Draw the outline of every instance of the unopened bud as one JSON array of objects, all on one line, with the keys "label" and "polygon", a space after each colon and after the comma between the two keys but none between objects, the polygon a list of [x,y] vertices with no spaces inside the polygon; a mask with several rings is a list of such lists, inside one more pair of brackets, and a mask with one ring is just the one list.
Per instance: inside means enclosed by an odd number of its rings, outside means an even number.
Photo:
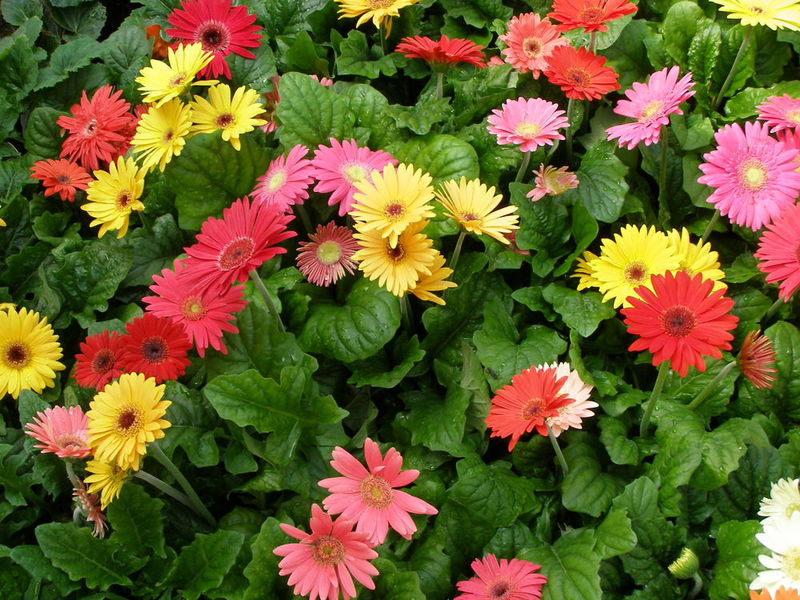
[{"label": "unopened bud", "polygon": [[684,547],[681,552],[680,556],[668,566],[669,572],[675,577],[679,579],[690,579],[699,571],[699,560],[696,554],[691,549]]}]

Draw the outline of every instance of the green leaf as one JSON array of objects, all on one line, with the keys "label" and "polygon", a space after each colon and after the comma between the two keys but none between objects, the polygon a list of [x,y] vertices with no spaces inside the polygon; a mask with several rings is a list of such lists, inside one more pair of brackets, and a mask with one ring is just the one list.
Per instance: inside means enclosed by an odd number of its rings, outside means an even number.
[{"label": "green leaf", "polygon": [[244,576],[249,580],[249,586],[244,596],[244,600],[261,600],[265,598],[272,597],[275,593],[276,582],[279,581],[277,565],[281,558],[273,553],[274,549],[281,544],[288,543],[292,540],[280,529],[278,520],[273,517],[269,517],[264,521],[258,534],[252,538],[250,545],[252,560],[244,570]]},{"label": "green leaf", "polygon": [[68,114],[49,107],[40,106],[34,109],[30,115],[26,124],[24,134],[25,147],[30,152],[43,158],[55,158],[59,156],[63,140],[61,128],[56,123],[59,116]]},{"label": "green leaf", "polygon": [[704,19],[703,11],[696,3],[688,0],[683,0],[671,5],[665,16],[661,29],[664,41],[664,47],[669,55],[685,70],[688,65],[688,54],[691,43],[697,32],[698,26]]},{"label": "green leaf", "polygon": [[779,96],[784,94],[788,94],[794,97],[800,96],[800,81],[792,80],[778,83],[768,88],[755,88],[749,87],[742,90],[733,97],[726,101],[725,106],[725,113],[728,120],[736,120],[748,118],[757,114],[757,105],[762,104],[769,96]]},{"label": "green leaf", "polygon": [[137,85],[135,79],[142,68],[149,65],[153,46],[152,41],[147,39],[144,29],[145,24],[138,26],[124,26],[114,32],[102,42],[101,52],[104,63],[108,68],[111,81],[124,89],[123,94],[128,101],[136,101],[138,97]]},{"label": "green leaf", "polygon": [[769,446],[769,441],[763,429],[754,422],[735,418],[727,421],[713,431],[704,436],[701,452],[702,456],[702,462],[692,477],[691,484],[694,488],[704,490],[713,490],[727,483],[729,474],[737,469],[741,458],[747,451],[747,445],[764,446]]},{"label": "green leaf", "polygon": [[164,268],[171,268],[176,256],[181,253],[183,238],[171,214],[166,214],[158,217],[150,228],[138,228],[123,238],[124,246],[130,248],[133,258],[133,263],[124,282],[126,286],[149,285],[153,284],[152,275],[161,273]]},{"label": "green leaf", "polygon": [[420,587],[426,598],[446,597],[451,590],[450,579],[451,560],[444,550],[444,540],[442,534],[434,534],[426,537],[421,543],[408,562],[410,569],[418,575]]},{"label": "green leaf", "polygon": [[511,202],[518,207],[518,213],[520,217],[520,227],[516,234],[516,244],[522,250],[532,250],[543,251],[557,255],[563,252],[564,246],[570,235],[570,224],[567,218],[567,210],[560,198],[549,196],[537,202],[532,202],[525,195],[529,190],[531,186],[512,182],[509,187],[511,194]]},{"label": "green leaf", "polygon": [[416,106],[410,107],[395,104],[386,108],[386,114],[392,118],[398,127],[404,127],[419,135],[425,135],[429,133],[433,125],[444,120],[450,112],[450,102],[448,98],[437,98],[430,96],[424,96],[419,98]]},{"label": "green leaf", "polygon": [[375,590],[371,598],[386,600],[427,600],[420,587],[420,579],[416,572],[399,570],[394,563],[386,559],[378,558],[372,562],[380,572],[380,576],[375,578]]},{"label": "green leaf", "polygon": [[437,394],[420,391],[407,392],[401,396],[404,403],[409,408],[409,412],[398,415],[396,422],[411,433],[411,444],[421,444],[433,451],[442,451],[454,456],[466,456],[462,442],[466,420],[466,412],[470,402],[470,392],[457,387],[449,388],[444,400]]},{"label": "green leaf", "polygon": [[355,134],[359,141],[373,148],[382,148],[397,137],[397,129],[388,114],[389,104],[385,96],[370,86],[362,84],[353,84],[348,87],[342,96],[347,102],[347,110],[355,118],[354,127]]},{"label": "green leaf", "polygon": [[348,383],[361,387],[369,385],[374,387],[389,388],[396,387],[410,371],[416,363],[422,360],[425,355],[425,351],[421,349],[417,335],[410,338],[401,337],[395,343],[391,352],[387,352],[385,356],[374,356],[367,360],[361,361],[347,365],[353,373],[348,380]]},{"label": "green leaf", "polygon": [[496,19],[507,21],[512,17],[512,9],[503,5],[502,0],[442,0],[442,4],[448,15],[454,17],[462,17],[467,24],[480,29],[484,28]]},{"label": "green leaf", "polygon": [[583,337],[589,337],[597,328],[602,321],[616,316],[616,312],[610,304],[602,301],[602,294],[593,291],[580,292],[555,284],[549,284],[543,291],[543,298],[551,303],[556,312],[560,314],[565,324],[576,331]]},{"label": "green leaf", "polygon": [[609,474],[602,471],[594,449],[583,443],[572,443],[565,449],[564,454],[569,470],[562,483],[562,496],[561,500],[564,507],[571,511],[587,514],[598,518],[610,505],[612,500],[621,490],[621,485],[618,479]]},{"label": "green leaf", "polygon": [[671,116],[671,121],[672,129],[683,150],[694,150],[705,147],[710,143],[714,133],[713,127],[709,118],[698,114],[693,113],[687,117],[675,114]]},{"label": "green leaf", "polygon": [[158,443],[170,456],[176,447],[181,447],[192,464],[198,467],[210,467],[219,463],[219,449],[214,434],[214,429],[218,422],[217,415],[206,399],[196,390],[190,389],[173,380],[166,383],[164,399],[172,402],[168,410],[168,418],[171,425],[169,435]]},{"label": "green leaf", "polygon": [[286,35],[300,31],[310,29],[309,16],[325,6],[327,0],[260,0],[256,2],[251,0],[249,3],[252,9],[258,16],[258,22],[270,36]]},{"label": "green leaf", "polygon": [[401,162],[412,164],[417,168],[421,169],[432,176],[434,185],[446,180],[464,177],[471,179],[479,176],[479,167],[477,154],[470,144],[452,135],[440,134],[430,134],[423,137],[416,137],[396,149],[392,149],[392,154]]},{"label": "green leaf", "polygon": [[[448,82],[453,86],[453,113],[455,117],[453,123],[454,127],[463,127],[484,119],[492,109],[499,108],[505,100],[518,95],[515,90],[520,75],[509,65],[503,65],[487,69],[481,69],[476,72],[465,72],[459,79],[456,72],[448,78]],[[512,150],[517,156],[517,161],[521,161],[522,155],[517,148]]]},{"label": "green leaf", "polygon": [[368,46],[366,34],[353,28],[341,42],[336,62],[337,73],[341,75],[354,75],[371,79],[375,79],[381,76],[393,76],[397,71],[395,53],[383,55],[378,48]]},{"label": "green leaf", "polygon": [[569,598],[585,600],[600,600],[602,596],[599,573],[600,557],[594,550],[595,541],[591,531],[584,530],[579,532],[575,531],[563,535],[551,546],[545,546],[523,550],[519,555],[521,559],[528,560],[541,565],[540,573],[549,579],[543,589],[542,600],[563,600]]},{"label": "green leaf", "polygon": [[65,597],[80,587],[79,584],[70,581],[65,572],[53,566],[49,560],[45,557],[40,547],[32,545],[20,545],[13,548],[10,553],[10,558],[25,569],[32,577],[39,579],[45,582],[51,582],[56,588],[61,596]]},{"label": "green leaf", "polygon": [[595,549],[602,560],[628,553],[636,546],[637,538],[631,526],[631,521],[623,510],[611,510],[595,531],[596,541]]},{"label": "green leaf", "polygon": [[117,543],[121,546],[133,550],[140,555],[148,555],[147,549],[152,550],[157,557],[166,557],[164,545],[163,518],[162,514],[163,502],[148,495],[141,486],[133,485],[124,485],[119,496],[107,509],[107,516],[113,532],[110,540]]},{"label": "green leaf", "polygon": [[629,186],[626,180],[628,169],[614,154],[613,146],[609,143],[597,143],[587,151],[576,174],[580,183],[576,189],[566,191],[563,196],[564,200],[575,198],[582,202],[592,216],[599,221],[606,223],[613,223],[619,218]]},{"label": "green leaf", "polygon": [[[746,25],[735,25],[724,34],[719,56],[714,74],[714,81],[719,87],[729,74],[740,48],[745,32],[751,27]],[[755,46],[751,41],[741,55],[736,71],[730,81],[724,97],[736,97],[738,91],[744,86],[755,71]]]},{"label": "green leaf", "polygon": [[5,92],[9,99],[13,101],[23,100],[35,86],[38,74],[37,62],[33,55],[32,44],[25,35],[18,37],[9,45],[4,48],[0,47],[0,73],[4,74],[0,80],[0,92]]},{"label": "green leaf", "polygon": [[603,415],[598,418],[598,422],[600,429],[600,440],[604,445],[612,462],[618,465],[635,465],[639,463],[640,455],[638,446],[634,440],[629,437],[627,429],[622,420]]},{"label": "green leaf", "polygon": [[250,49],[256,58],[248,58],[232,53],[226,57],[231,73],[231,87],[239,87],[244,85],[257,90],[260,94],[272,90],[272,83],[271,78],[277,75],[277,69],[276,60],[272,48],[267,44],[261,44],[256,48]]},{"label": "green leaf", "polygon": [[181,549],[174,567],[166,583],[180,589],[183,597],[189,600],[196,600],[206,592],[220,585],[224,577],[232,567],[244,542],[244,535],[235,531],[221,530],[211,534],[197,534],[193,542]]},{"label": "green leaf", "polygon": [[42,18],[43,10],[40,0],[4,0],[0,6],[0,10],[5,21],[11,25],[15,26],[19,26],[23,24],[25,20],[34,17]]},{"label": "green leaf", "polygon": [[291,71],[312,72],[314,73],[319,72],[327,74],[329,70],[325,49],[315,45],[309,34],[305,31],[300,31],[292,40],[283,57],[286,64],[286,70]]},{"label": "green leaf", "polygon": [[695,82],[696,96],[698,102],[703,106],[708,106],[715,90],[709,89],[722,42],[720,26],[705,18],[690,42],[688,53],[688,68]]},{"label": "green leaf", "polygon": [[89,64],[93,59],[100,55],[102,45],[95,40],[85,37],[79,37],[58,47],[50,57],[48,65],[39,72],[37,83],[33,91],[49,88],[66,79],[73,73]]},{"label": "green leaf", "polygon": [[759,554],[765,554],[765,549],[754,536],[761,531],[761,524],[757,521],[729,521],[722,524],[717,533],[716,544],[719,554],[713,571],[714,576],[709,589],[709,596],[711,600],[745,600],[749,598],[749,585],[755,578],[762,568],[758,559]]}]

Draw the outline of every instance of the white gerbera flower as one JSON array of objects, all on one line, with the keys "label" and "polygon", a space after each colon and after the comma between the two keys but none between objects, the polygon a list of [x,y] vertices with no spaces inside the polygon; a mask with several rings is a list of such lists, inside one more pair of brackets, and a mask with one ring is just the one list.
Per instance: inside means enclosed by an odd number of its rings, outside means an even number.
[{"label": "white gerbera flower", "polygon": [[792,515],[800,512],[800,480],[782,479],[772,484],[770,497],[764,498],[761,502],[760,509],[758,514],[767,518],[762,522],[766,523],[775,520],[780,520],[791,519]]},{"label": "white gerbera flower", "polygon": [[773,553],[769,556],[760,554],[759,560],[766,569],[760,572],[754,581],[750,584],[750,589],[758,590],[766,589],[773,595],[779,587],[800,592],[800,512],[795,512],[791,518],[777,520],[769,519],[764,522],[764,531],[756,536],[760,543]]},{"label": "white gerbera flower", "polygon": [[568,377],[561,388],[561,392],[573,400],[568,404],[559,408],[559,415],[546,419],[546,422],[556,437],[569,428],[582,429],[581,419],[593,416],[592,408],[598,407],[597,403],[589,399],[593,387],[583,382],[577,372],[571,368],[569,363],[553,363],[544,366],[556,369],[556,378]]}]

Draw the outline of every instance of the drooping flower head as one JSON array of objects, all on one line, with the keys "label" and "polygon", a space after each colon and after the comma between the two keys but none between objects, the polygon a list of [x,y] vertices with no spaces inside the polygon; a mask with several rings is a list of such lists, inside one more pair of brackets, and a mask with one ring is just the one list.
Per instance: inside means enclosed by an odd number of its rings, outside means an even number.
[{"label": "drooping flower head", "polygon": [[526,560],[514,559],[502,559],[498,561],[495,555],[488,554],[482,559],[476,559],[471,563],[471,567],[476,576],[464,581],[457,582],[456,587],[461,594],[456,596],[454,600],[537,600],[541,598],[542,588],[547,583],[547,577],[536,572],[542,567]]},{"label": "drooping flower head", "polygon": [[89,226],[99,225],[98,238],[103,237],[106,232],[117,230],[117,238],[123,237],[128,231],[130,212],[144,210],[144,205],[139,199],[143,192],[146,169],[138,167],[134,159],[119,157],[116,162],[109,163],[108,171],[97,170],[93,173],[95,180],[89,183],[87,191],[88,202],[80,206],[93,218]]},{"label": "drooping flower head", "polygon": [[46,317],[40,317],[39,313],[31,311],[25,308],[17,309],[10,307],[0,311],[0,399],[8,393],[16,400],[22,390],[30,389],[39,394],[45,387],[54,387],[55,372],[66,368],[59,360],[63,356],[59,341]]},{"label": "drooping flower head", "polygon": [[762,389],[770,388],[775,379],[776,368],[774,367],[776,354],[773,348],[772,341],[758,331],[749,331],[743,341],[737,359],[739,370],[746,379],[757,388]]},{"label": "drooping flower head", "polygon": [[651,363],[655,366],[669,360],[670,368],[683,377],[687,375],[689,366],[693,365],[701,372],[706,370],[704,356],[721,359],[721,350],[731,350],[732,331],[739,319],[730,313],[734,301],[724,295],[725,290],[713,291],[713,282],[702,278],[699,274],[693,277],[683,272],[668,272],[664,275],[654,275],[651,280],[652,289],[641,285],[637,290],[638,297],[629,298],[631,306],[622,310],[629,333],[640,337],[629,346],[630,351],[649,350],[653,355]]},{"label": "drooping flower head", "polygon": [[325,287],[335,283],[346,274],[353,274],[356,265],[352,258],[359,247],[353,236],[352,231],[346,227],[338,226],[332,221],[324,225],[318,225],[315,233],[309,235],[309,242],[300,241],[297,256],[297,264],[298,268],[312,284]]},{"label": "drooping flower head", "polygon": [[771,283],[779,282],[779,297],[788,302],[791,297],[800,286],[800,204],[792,204],[782,212],[775,222],[768,225],[765,231],[761,235],[755,257],[759,259],[758,268],[766,274],[766,282]]},{"label": "drooping flower head", "polygon": [[542,71],[547,69],[549,56],[556,47],[568,45],[569,41],[565,38],[560,36],[559,32],[547,18],[542,19],[537,13],[525,13],[513,17],[508,25],[508,32],[499,38],[507,45],[502,51],[506,62],[522,73],[530,72],[534,79],[538,79]]},{"label": "drooping flower head", "polygon": [[750,589],[760,590],[765,589],[772,593],[776,593],[781,586],[788,591],[800,592],[800,512],[795,511],[790,518],[765,522],[763,532],[755,535],[758,541],[770,551],[770,555],[760,555],[759,560],[765,569],[761,571],[750,585]]},{"label": "drooping flower head", "polygon": [[80,344],[80,353],[76,355],[76,367],[74,375],[75,379],[80,386],[94,388],[99,391],[108,383],[123,373],[119,360],[122,349],[122,339],[118,333],[105,330],[100,333],[89,336]]},{"label": "drooping flower head", "polygon": [[604,32],[608,30],[607,23],[611,21],[636,12],[637,6],[626,0],[554,0],[553,9],[547,16],[557,22],[556,28],[562,32],[583,28],[585,32]]},{"label": "drooping flower head", "polygon": [[446,303],[442,297],[436,295],[434,292],[444,291],[450,288],[457,287],[457,283],[445,279],[454,273],[453,269],[446,267],[444,258],[437,250],[433,263],[430,268],[430,274],[426,275],[421,275],[419,279],[413,286],[409,288],[409,292],[422,301],[429,301],[444,307]]},{"label": "drooping flower head", "polygon": [[344,600],[356,597],[354,579],[370,590],[375,588],[372,578],[380,573],[369,561],[377,557],[378,553],[371,549],[364,534],[352,530],[355,524],[341,516],[334,520],[316,504],[311,506],[310,534],[284,523],[280,526],[284,533],[300,541],[275,547],[273,553],[284,558],[279,562],[280,576],[289,575],[288,584],[295,594],[323,600],[338,600],[340,591]]},{"label": "drooping flower head", "polygon": [[399,16],[399,9],[416,4],[420,0],[335,0],[339,6],[339,19],[359,17],[355,27],[359,27],[371,19],[376,28],[384,28],[387,39],[391,32],[392,18]]},{"label": "drooping flower head", "polygon": [[781,96],[774,96],[768,97],[766,101],[756,107],[758,111],[758,119],[765,122],[769,126],[772,133],[788,129],[794,130],[800,127],[800,99],[793,98],[786,93]]},{"label": "drooping flower head", "polygon": [[254,24],[257,15],[249,14],[245,6],[231,6],[231,0],[181,0],[181,9],[174,9],[167,19],[173,27],[166,29],[166,34],[178,39],[200,43],[204,51],[213,54],[213,59],[200,72],[201,76],[217,77],[222,74],[230,80],[231,72],[225,57],[232,53],[250,59],[256,58],[247,48],[258,47],[261,36],[261,27]]},{"label": "drooping flower head", "polygon": [[795,171],[798,152],[770,136],[766,124],[747,122],[743,128],[737,123],[727,125],[715,133],[716,149],[704,155],[705,162],[698,166],[704,174],[697,181],[716,189],[707,200],[735,224],[757,230],[774,220],[786,208],[792,205],[800,192],[800,173]]},{"label": "drooping flower head", "polygon": [[55,406],[38,413],[34,416],[32,423],[27,423],[25,433],[38,441],[35,447],[40,449],[42,453],[53,453],[62,458],[84,458],[92,452],[87,443],[87,418],[80,406],[63,407]]},{"label": "drooping flower head", "polygon": [[438,41],[425,36],[404,37],[394,51],[402,53],[408,58],[417,58],[426,61],[431,68],[436,71],[443,70],[459,63],[466,63],[482,69],[485,65],[485,58],[482,52],[483,46],[478,45],[471,41],[466,39],[455,38],[451,39],[443,35]]},{"label": "drooping flower head", "polygon": [[141,69],[140,74],[135,80],[139,85],[139,91],[144,95],[143,102],[148,103],[155,103],[157,107],[170,100],[179,96],[192,85],[210,86],[216,84],[216,80],[195,81],[194,76],[213,60],[213,54],[203,50],[201,42],[191,44],[179,44],[174,50],[171,46],[168,50],[167,63],[159,60],[151,60],[150,65]]},{"label": "drooping flower head", "polygon": [[762,523],[772,523],[779,526],[786,520],[791,520],[794,514],[800,514],[800,480],[796,479],[781,479],[771,485],[770,496],[762,499],[760,505],[759,515],[763,517]]},{"label": "drooping flower head", "polygon": [[197,94],[191,104],[193,124],[191,128],[193,135],[199,133],[213,133],[220,130],[222,140],[230,142],[233,148],[237,151],[241,149],[241,142],[239,138],[242,134],[252,131],[259,126],[265,125],[266,121],[258,116],[263,112],[263,106],[258,101],[259,95],[256,90],[244,86],[238,87],[231,96],[231,87],[226,84],[216,84],[208,90],[209,101]]},{"label": "drooping flower head", "polygon": [[643,142],[646,146],[659,142],[661,127],[669,124],[669,114],[684,114],[679,105],[694,95],[692,76],[689,72],[679,80],[679,68],[675,66],[669,69],[665,68],[652,74],[646,83],[634,82],[631,89],[624,92],[627,99],[619,101],[614,109],[616,114],[632,118],[634,122],[610,127],[605,131],[609,140],[617,139],[619,147],[627,146],[629,150]]},{"label": "drooping flower head", "polygon": [[497,209],[498,204],[502,201],[502,195],[495,193],[495,187],[488,188],[477,179],[467,180],[462,176],[458,182],[454,180],[448,180],[442,183],[435,193],[438,200],[444,207],[447,215],[459,224],[464,230],[477,235],[488,235],[503,244],[510,243],[504,234],[518,229],[519,216],[515,205],[511,205]]},{"label": "drooping flower head", "polygon": [[174,98],[159,107],[151,107],[140,119],[134,136],[131,142],[134,154],[138,154],[144,169],[151,171],[157,166],[162,173],[165,167],[175,156],[179,156],[184,146],[192,124],[191,116],[192,112],[190,107],[186,105],[178,98]]},{"label": "drooping flower head", "polygon": [[295,145],[286,155],[282,154],[271,161],[265,173],[257,179],[257,183],[251,194],[255,202],[262,203],[267,205],[282,213],[289,211],[292,205],[301,204],[309,197],[308,187],[314,182],[315,169],[306,157],[308,150],[304,145]]},{"label": "drooping flower head", "polygon": [[82,481],[78,480],[75,488],[73,488],[73,497],[80,506],[81,510],[85,513],[85,520],[94,524],[92,535],[95,537],[100,538],[104,537],[107,527],[107,523],[106,518],[99,503],[101,499],[95,494],[89,494]]},{"label": "drooping flower head", "polygon": [[794,0],[710,0],[720,5],[720,11],[729,13],[728,19],[739,19],[743,25],[753,26],[764,25],[773,30],[784,29],[796,31],[800,30],[800,7]]},{"label": "drooping flower head", "polygon": [[700,241],[696,243],[692,242],[689,232],[685,227],[679,231],[674,229],[667,233],[669,245],[673,249],[679,260],[679,270],[686,272],[690,277],[700,273],[703,278],[714,281],[714,290],[727,288],[722,280],[726,275],[720,268],[718,252],[712,250],[710,243]]},{"label": "drooping flower head", "polygon": [[110,463],[99,460],[89,460],[86,465],[86,469],[89,474],[84,480],[84,483],[89,484],[87,492],[91,494],[100,493],[101,510],[105,510],[110,503],[117,498],[125,481],[130,474],[130,470],[121,468],[115,463]]},{"label": "drooping flower head", "polygon": [[567,166],[556,168],[549,165],[545,166],[542,162],[538,171],[534,170],[533,173],[535,176],[533,189],[525,195],[533,201],[539,201],[547,195],[555,196],[560,195],[570,189],[578,187],[579,181],[575,173],[569,172]]},{"label": "drooping flower head", "polygon": [[547,79],[555,85],[560,86],[567,98],[592,100],[599,99],[606,93],[619,89],[618,79],[619,75],[612,68],[605,65],[606,59],[589,51],[583,47],[576,49],[568,45],[556,47],[548,60],[548,66],[544,73]]},{"label": "drooping flower head", "polygon": [[581,378],[577,371],[572,369],[569,363],[553,363],[545,366],[555,370],[557,379],[566,378],[559,391],[568,397],[571,401],[559,408],[557,415],[546,419],[546,423],[556,437],[569,428],[582,429],[582,419],[594,416],[592,409],[598,407],[597,403],[589,399],[593,386],[586,384]]},{"label": "drooping flower head", "polygon": [[557,104],[538,98],[520,98],[516,100],[506,100],[500,109],[493,109],[492,114],[488,118],[488,131],[496,135],[500,145],[513,144],[519,144],[522,152],[532,151],[543,145],[552,145],[554,140],[562,140],[566,138],[557,131],[569,125],[565,115],[565,111],[559,109]]},{"label": "drooping flower head", "polygon": [[45,159],[35,163],[30,168],[32,172],[31,178],[40,180],[45,189],[44,193],[45,197],[58,194],[63,201],[73,202],[77,190],[86,190],[92,178],[80,165],[65,159]]},{"label": "drooping flower head", "polygon": [[182,375],[190,362],[186,354],[191,347],[191,343],[187,337],[183,327],[169,319],[159,317],[146,311],[144,315],[126,324],[126,335],[123,339],[119,362],[124,371],[142,374],[154,378],[156,383],[176,379]]}]

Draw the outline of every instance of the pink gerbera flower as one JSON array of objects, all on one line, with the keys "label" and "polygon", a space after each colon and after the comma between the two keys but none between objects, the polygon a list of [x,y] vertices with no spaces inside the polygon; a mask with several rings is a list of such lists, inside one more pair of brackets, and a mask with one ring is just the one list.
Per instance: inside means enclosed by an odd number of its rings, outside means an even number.
[{"label": "pink gerbera flower", "polygon": [[248,304],[243,298],[244,287],[232,286],[219,291],[188,284],[185,276],[186,266],[184,261],[175,261],[175,270],[163,269],[160,276],[153,275],[154,284],[149,287],[156,296],[148,296],[141,299],[148,305],[147,310],[157,316],[167,318],[182,326],[187,336],[194,345],[201,357],[205,355],[205,349],[209,346],[226,355],[227,349],[222,339],[223,332],[238,333],[238,329],[231,322],[234,318],[233,314],[243,309]]},{"label": "pink gerbera flower", "polygon": [[556,437],[569,428],[582,429],[582,419],[590,417],[594,415],[591,409],[598,407],[597,403],[589,399],[593,386],[586,384],[580,377],[577,371],[572,369],[568,363],[555,363],[545,366],[556,369],[556,378],[566,378],[559,391],[567,396],[572,402],[560,407],[557,415],[546,419],[546,423]]},{"label": "pink gerbera flower", "polygon": [[73,488],[73,497],[77,500],[85,514],[86,521],[94,524],[93,531],[93,536],[99,538],[104,537],[107,527],[107,523],[106,518],[101,508],[99,495],[93,494],[89,494],[82,481],[77,479],[77,486]]},{"label": "pink gerbera flower", "polygon": [[540,598],[543,585],[547,583],[547,577],[535,572],[542,567],[526,560],[512,559],[502,559],[498,562],[494,554],[488,554],[482,559],[475,559],[470,565],[477,576],[465,581],[461,581],[456,584],[457,589],[462,593],[453,600],[536,600]]},{"label": "pink gerbera flower", "polygon": [[800,99],[793,98],[787,94],[780,96],[771,96],[763,103],[757,106],[758,113],[758,119],[765,122],[771,129],[773,133],[787,129],[794,129],[800,127]]},{"label": "pink gerbera flower", "polygon": [[313,183],[315,170],[310,160],[305,158],[308,150],[305,146],[296,145],[289,151],[288,155],[281,155],[272,161],[264,175],[258,178],[257,183],[252,193],[253,198],[256,202],[274,206],[279,212],[287,212],[292,205],[301,204],[309,196],[308,187]]},{"label": "pink gerbera flower", "polygon": [[273,550],[274,554],[284,557],[279,563],[280,575],[289,575],[288,586],[294,586],[293,592],[298,595],[309,596],[311,600],[338,600],[340,590],[344,600],[355,598],[356,592],[353,577],[370,591],[375,588],[372,578],[380,573],[369,561],[377,557],[377,553],[369,547],[365,536],[353,530],[354,523],[341,517],[333,521],[316,503],[311,506],[310,534],[288,524],[280,524],[281,530],[300,542],[281,545]]},{"label": "pink gerbera flower", "polygon": [[800,204],[793,204],[782,212],[776,221],[768,226],[765,232],[761,236],[755,257],[759,259],[758,268],[766,274],[766,281],[770,283],[779,282],[779,295],[786,303],[800,286]]},{"label": "pink gerbera flower", "polygon": [[634,82],[631,89],[624,92],[628,100],[620,100],[614,109],[614,113],[635,119],[634,122],[610,127],[606,131],[609,140],[618,139],[619,147],[626,146],[630,150],[643,141],[646,146],[659,142],[661,126],[669,124],[669,114],[684,114],[678,105],[694,95],[692,78],[689,72],[678,81],[679,68],[675,66],[669,69],[665,68],[652,74],[646,83]]},{"label": "pink gerbera flower", "polygon": [[767,124],[747,122],[744,129],[737,123],[726,125],[715,134],[717,149],[704,155],[705,162],[698,166],[704,174],[697,181],[717,189],[707,198],[723,215],[727,215],[733,223],[756,230],[769,223],[787,207],[792,205],[800,192],[800,173],[795,171],[797,150],[789,148],[769,135]]},{"label": "pink gerbera flower", "polygon": [[180,9],[174,9],[167,19],[174,27],[164,30],[168,35],[192,43],[201,43],[204,51],[212,53],[215,58],[199,72],[201,76],[213,78],[223,74],[230,79],[231,73],[225,57],[231,53],[250,59],[256,58],[247,48],[258,47],[261,36],[259,32],[262,28],[254,23],[257,15],[248,13],[245,6],[231,6],[231,0],[182,0]]},{"label": "pink gerbera flower", "polygon": [[324,87],[331,87],[334,83],[332,79],[323,76],[321,78],[315,74],[311,74],[310,77]]},{"label": "pink gerbera flower", "polygon": [[514,144],[520,144],[520,149],[524,152],[533,151],[543,145],[552,145],[553,141],[566,139],[557,130],[568,126],[568,120],[564,117],[565,111],[559,109],[557,104],[538,98],[520,98],[516,100],[507,100],[500,109],[493,109],[492,114],[487,118],[490,125],[486,128],[497,136],[499,145]]},{"label": "pink gerbera flower", "polygon": [[294,216],[285,214],[266,204],[255,202],[251,203],[246,197],[235,201],[232,205],[224,210],[222,219],[211,217],[205,221],[194,245],[185,249],[187,255],[185,276],[187,284],[196,285],[201,289],[214,288],[219,294],[234,283],[246,281],[251,271],[276,255],[285,253],[287,250],[276,245],[296,234],[286,228]]},{"label": "pink gerbera flower", "polygon": [[562,194],[568,190],[576,188],[579,182],[577,176],[573,173],[569,172],[566,166],[558,168],[550,166],[545,166],[542,162],[538,171],[532,171],[535,176],[534,185],[536,186],[525,195],[533,201],[538,201],[547,195],[556,196]]},{"label": "pink gerbera flower", "polygon": [[508,25],[508,32],[499,38],[507,45],[502,51],[506,62],[522,73],[531,72],[534,79],[538,79],[540,75],[548,66],[548,58],[556,47],[569,44],[568,40],[562,36],[548,18],[542,19],[537,13],[525,13],[513,17]]},{"label": "pink gerbera flower", "polygon": [[343,518],[356,521],[356,532],[365,533],[371,546],[379,545],[385,540],[390,526],[405,539],[410,539],[417,528],[409,514],[437,514],[438,510],[426,502],[405,492],[394,489],[408,485],[417,479],[419,471],[413,469],[402,471],[402,457],[398,451],[391,447],[383,458],[377,443],[367,437],[364,443],[364,453],[368,469],[347,451],[337,446],[332,453],[331,467],[344,476],[320,480],[319,485],[329,490],[330,494],[323,502],[325,509],[332,514],[341,514]]},{"label": "pink gerbera flower", "polygon": [[339,217],[350,212],[353,202],[353,196],[357,191],[353,183],[366,179],[371,182],[370,175],[373,170],[382,171],[386,164],[398,165],[397,161],[389,154],[381,150],[373,151],[366,147],[359,147],[353,138],[342,142],[330,137],[330,146],[319,145],[311,162],[315,169],[313,176],[319,181],[313,189],[319,193],[331,193],[327,205],[339,204]]},{"label": "pink gerbera flower", "polygon": [[353,274],[356,264],[351,257],[359,247],[353,236],[351,230],[346,227],[338,226],[332,221],[324,225],[318,225],[315,234],[309,234],[310,242],[300,242],[297,258],[297,266],[312,284],[325,287],[336,282],[347,273]]},{"label": "pink gerbera flower", "polygon": [[26,433],[41,443],[34,445],[43,453],[53,453],[62,458],[85,458],[91,454],[91,450],[88,445],[87,438],[88,420],[80,406],[65,407],[55,406],[38,413],[33,418],[33,423],[26,423]]}]

